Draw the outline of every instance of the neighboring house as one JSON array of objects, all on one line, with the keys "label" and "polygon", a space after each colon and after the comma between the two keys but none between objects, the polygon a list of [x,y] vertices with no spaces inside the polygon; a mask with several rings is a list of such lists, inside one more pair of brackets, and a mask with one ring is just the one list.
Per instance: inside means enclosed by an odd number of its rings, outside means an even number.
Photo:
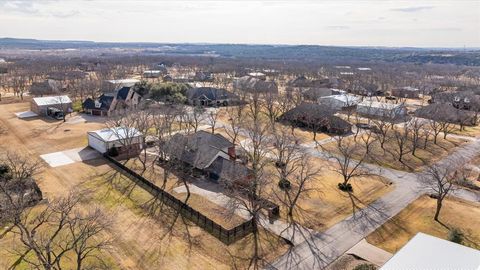
[{"label": "neighboring house", "polygon": [[165,145],[165,149],[170,161],[175,160],[181,161],[186,165],[201,171],[211,180],[228,184],[235,184],[244,185],[248,183],[252,172],[242,164],[236,161],[235,145],[231,143],[228,139],[219,134],[214,134],[204,131],[200,131],[190,135],[183,135],[179,133],[175,134]]},{"label": "neighboring house", "polygon": [[306,90],[302,93],[302,94],[305,100],[307,100],[317,102],[319,98],[327,96],[336,95],[342,94],[339,90],[335,89],[327,88],[310,88]]},{"label": "neighboring house", "polygon": [[209,87],[200,87],[196,88],[191,88],[187,90],[186,94],[188,103],[192,105],[207,106],[226,106],[236,104],[238,104],[240,100],[238,96],[224,89]]},{"label": "neighboring house", "polygon": [[472,126],[476,124],[476,114],[470,111],[457,109],[450,105],[445,103],[434,103],[420,108],[415,111],[415,115],[418,117],[437,121],[444,122],[461,125]]},{"label": "neighboring house", "polygon": [[115,80],[106,80],[103,86],[104,92],[108,93],[119,89],[125,87],[131,87],[140,82],[140,80],[136,79],[119,79]]},{"label": "neighboring house", "polygon": [[53,114],[60,111],[63,114],[74,111],[72,109],[72,102],[68,96],[64,95],[60,96],[37,97],[32,99],[30,103],[30,110],[38,115],[45,116],[49,115],[54,116]]},{"label": "neighboring house", "polygon": [[419,98],[420,92],[421,91],[417,88],[412,87],[408,86],[409,87],[403,87],[395,88],[391,90],[391,95],[396,97],[405,98]]},{"label": "neighboring house", "polygon": [[364,84],[362,85],[355,85],[351,88],[346,91],[349,93],[365,96],[379,96],[383,95],[383,92],[379,90],[378,91],[378,86],[374,84]]},{"label": "neighboring house", "polygon": [[165,74],[160,70],[147,70],[143,72],[143,77],[146,78],[158,78],[162,75]]},{"label": "neighboring house", "polygon": [[318,103],[322,105],[327,106],[335,110],[347,110],[355,108],[356,105],[360,102],[359,98],[352,95],[346,94],[342,94],[340,95],[333,95],[321,97],[318,99]]},{"label": "neighboring house", "polygon": [[293,87],[305,88],[313,86],[312,85],[312,81],[304,76],[302,75],[288,82],[287,85]]},{"label": "neighboring house", "polygon": [[109,152],[112,148],[116,148],[116,153],[120,156],[137,155],[143,147],[144,141],[143,134],[134,128],[122,127],[115,127],[113,128],[109,128],[93,131],[87,132],[88,142],[88,146],[94,149],[103,154]]},{"label": "neighboring house", "polygon": [[43,96],[44,95],[49,95],[57,93],[65,92],[66,90],[66,83],[56,80],[52,79],[48,79],[41,82],[33,82],[31,86],[29,91],[31,95]]},{"label": "neighboring house", "polygon": [[480,251],[449,241],[419,232],[408,242],[389,260],[379,270],[417,269],[434,269],[438,270],[463,269],[467,269],[476,270],[480,269]]},{"label": "neighboring house", "polygon": [[268,93],[277,94],[278,92],[278,87],[276,83],[272,81],[265,81],[254,77],[248,76],[243,76],[243,77],[235,79],[233,83],[234,88],[245,92],[256,93]]},{"label": "neighboring house", "polygon": [[262,80],[266,80],[266,75],[264,73],[260,72],[250,72],[252,73],[248,73],[248,76],[256,78]]},{"label": "neighboring house", "polygon": [[380,102],[370,101],[364,101],[357,104],[357,113],[369,117],[377,117],[391,119],[398,119],[407,116],[407,109],[403,103],[397,104]]},{"label": "neighboring house", "polygon": [[445,103],[449,104],[458,109],[467,110],[480,111],[480,96],[474,94],[474,92],[468,91],[462,91],[460,92],[456,91],[452,92],[451,91],[447,92],[442,92],[433,94],[430,103]]},{"label": "neighboring house", "polygon": [[201,72],[196,72],[194,77],[194,81],[207,82],[213,82],[214,78],[213,74],[210,72],[203,72],[199,71]]},{"label": "neighboring house", "polygon": [[138,105],[142,99],[142,96],[135,92],[132,87],[123,87],[111,93],[107,93],[103,94],[97,99],[87,98],[82,104],[83,109],[85,113],[93,115],[104,116],[110,116],[113,112],[122,110],[133,109],[137,108]]},{"label": "neighboring house", "polygon": [[303,103],[282,115],[279,119],[279,121],[286,122],[294,126],[302,127],[316,131],[317,131],[335,134],[348,134],[351,130],[351,124],[348,122],[334,115],[336,111],[328,106],[309,103]]}]

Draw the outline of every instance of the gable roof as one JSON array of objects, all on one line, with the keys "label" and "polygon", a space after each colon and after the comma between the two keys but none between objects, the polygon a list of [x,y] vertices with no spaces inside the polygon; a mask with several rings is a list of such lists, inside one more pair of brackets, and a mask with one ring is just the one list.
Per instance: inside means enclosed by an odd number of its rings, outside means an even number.
[{"label": "gable roof", "polygon": [[202,98],[210,100],[227,99],[238,99],[238,96],[224,89],[219,88],[207,87],[198,87],[196,88],[191,88],[187,90],[186,95],[189,100]]},{"label": "gable roof", "polygon": [[457,109],[450,105],[445,103],[434,103],[420,108],[415,111],[415,115],[422,118],[434,120],[439,121],[444,121],[449,123],[460,124],[460,123],[465,124],[469,124],[473,122],[475,117],[474,113],[470,111],[463,110]]},{"label": "gable roof", "polygon": [[334,115],[337,111],[328,106],[318,104],[310,103],[304,103],[283,114],[279,119],[282,121],[287,121],[293,123],[297,122],[302,123],[309,126],[317,127],[326,127],[330,129],[347,129],[351,128],[351,124],[348,122]]},{"label": "gable roof", "polygon": [[39,106],[58,105],[70,103],[72,102],[68,96],[64,95],[60,96],[56,96],[40,97],[33,98],[33,101]]},{"label": "gable roof", "polygon": [[248,92],[272,92],[277,93],[278,91],[278,87],[275,82],[271,81],[267,81],[261,80],[257,78],[249,76],[244,76],[240,78],[239,78],[234,81],[234,88],[242,90]]},{"label": "gable roof", "polygon": [[237,181],[245,180],[248,176],[252,174],[253,171],[248,168],[244,165],[238,162],[228,159],[221,157],[217,157],[206,170],[208,172],[213,173],[219,176],[220,180],[227,183],[233,183]]},{"label": "gable roof", "polygon": [[406,269],[425,269],[448,270],[452,269],[473,270],[480,270],[480,251],[426,234],[419,232],[388,261],[379,269],[383,270]]},{"label": "gable roof", "polygon": [[[114,98],[113,94],[109,93],[105,94],[103,94],[95,101],[94,99],[88,98],[82,103],[83,108],[86,109],[90,109],[103,110],[108,111],[114,99]],[[96,107],[96,101],[100,104],[100,107]]]},{"label": "gable roof", "polygon": [[115,127],[113,128],[109,128],[98,130],[93,131],[89,131],[88,134],[90,134],[100,139],[105,142],[110,142],[138,137],[143,136],[142,133],[135,128],[127,127]]},{"label": "gable roof", "polygon": [[215,157],[226,148],[235,146],[226,138],[219,134],[214,134],[204,131],[199,131],[190,135],[183,135],[179,133],[176,134],[166,143],[165,148],[167,153],[177,159],[187,163],[196,168],[203,169],[210,165]]},{"label": "gable roof", "polygon": [[304,98],[309,99],[307,100],[317,101],[319,97],[328,96],[334,94],[334,92],[332,89],[328,88],[310,88],[304,92],[303,93]]},{"label": "gable roof", "polygon": [[131,87],[123,87],[117,90],[117,99],[126,100],[130,91]]}]

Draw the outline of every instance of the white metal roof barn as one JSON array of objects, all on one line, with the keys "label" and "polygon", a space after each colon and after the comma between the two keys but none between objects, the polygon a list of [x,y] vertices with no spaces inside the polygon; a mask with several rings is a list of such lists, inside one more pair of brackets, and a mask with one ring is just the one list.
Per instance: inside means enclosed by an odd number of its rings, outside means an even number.
[{"label": "white metal roof barn", "polygon": [[116,127],[114,128],[109,128],[93,131],[87,132],[88,138],[88,145],[102,154],[107,152],[110,148],[115,147],[120,148],[133,145],[139,145],[143,143],[143,134],[134,128],[122,127]]},{"label": "white metal roof barn", "polygon": [[388,261],[381,267],[381,270],[423,269],[448,270],[458,269],[459,270],[480,270],[480,251],[458,244],[432,236],[422,233],[418,233]]},{"label": "white metal roof barn", "polygon": [[54,107],[62,110],[66,112],[67,112],[70,107],[70,110],[72,106],[72,102],[69,97],[65,95],[60,95],[62,96],[57,96],[39,97],[33,98],[31,102],[31,111],[39,115],[46,115],[47,113],[47,109],[50,107]]}]

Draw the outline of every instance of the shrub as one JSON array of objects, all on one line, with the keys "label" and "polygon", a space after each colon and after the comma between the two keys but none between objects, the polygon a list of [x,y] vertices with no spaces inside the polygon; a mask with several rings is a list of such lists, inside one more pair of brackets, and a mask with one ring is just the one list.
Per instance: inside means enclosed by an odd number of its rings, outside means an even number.
[{"label": "shrub", "polygon": [[364,263],[365,264],[360,264],[353,268],[353,270],[377,270],[377,267],[376,266],[372,264]]},{"label": "shrub", "polygon": [[338,186],[339,189],[346,192],[353,192],[353,188],[351,184],[349,183],[339,183]]},{"label": "shrub", "polygon": [[451,229],[448,236],[448,240],[455,243],[462,244],[463,240],[463,234],[460,229],[454,228],[452,229]]},{"label": "shrub", "polygon": [[279,188],[283,190],[290,190],[291,188],[291,183],[286,179],[281,179],[278,184]]},{"label": "shrub", "polygon": [[74,112],[81,112],[83,108],[82,107],[82,101],[78,100],[72,103],[72,108]]}]

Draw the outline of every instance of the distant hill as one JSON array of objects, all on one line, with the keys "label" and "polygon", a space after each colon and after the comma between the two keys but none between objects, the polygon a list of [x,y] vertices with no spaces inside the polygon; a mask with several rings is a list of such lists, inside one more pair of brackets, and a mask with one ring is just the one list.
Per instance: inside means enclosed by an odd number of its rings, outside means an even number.
[{"label": "distant hill", "polygon": [[427,63],[449,64],[475,66],[480,66],[480,50],[476,49],[466,50],[461,49],[417,48],[360,47],[321,46],[315,45],[257,45],[235,44],[188,44],[158,43],[123,43],[107,42],[40,40],[32,39],[0,38],[0,49],[35,49],[39,50],[52,49],[81,49],[104,48],[128,48],[143,49],[147,52],[153,54],[201,55],[216,55],[224,57],[239,58],[278,59],[290,59],[306,61],[330,60],[371,61],[385,61],[389,62],[396,61],[418,63],[422,64]]}]

